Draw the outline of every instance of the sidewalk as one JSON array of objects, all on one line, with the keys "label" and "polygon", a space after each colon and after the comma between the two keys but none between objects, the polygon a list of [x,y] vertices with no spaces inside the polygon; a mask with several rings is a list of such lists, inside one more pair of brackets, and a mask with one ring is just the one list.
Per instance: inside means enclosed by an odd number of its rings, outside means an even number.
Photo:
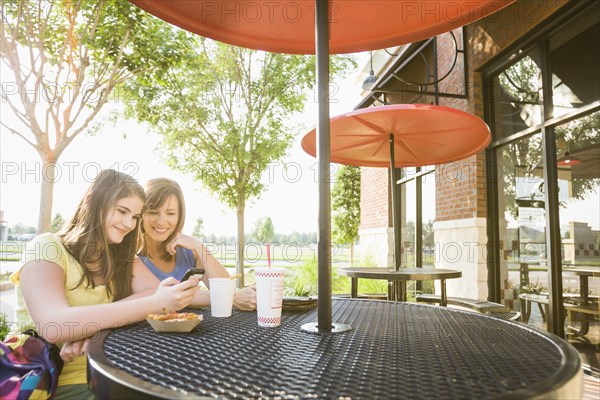
[{"label": "sidewalk", "polygon": [[[15,315],[14,315],[16,303],[16,295],[14,287],[8,283],[4,285],[0,286],[0,312],[1,312],[7,315],[7,320],[12,323],[15,319]],[[0,274],[4,275],[3,274],[16,271],[21,265],[20,261],[0,261]]]},{"label": "sidewalk", "polygon": [[21,262],[19,261],[0,261],[0,274],[5,274],[3,273],[11,272],[11,273],[15,271],[21,266]]},{"label": "sidewalk", "polygon": [[0,291],[0,312],[6,314],[8,322],[14,322],[15,320],[16,299],[17,299],[16,293],[14,287]]}]

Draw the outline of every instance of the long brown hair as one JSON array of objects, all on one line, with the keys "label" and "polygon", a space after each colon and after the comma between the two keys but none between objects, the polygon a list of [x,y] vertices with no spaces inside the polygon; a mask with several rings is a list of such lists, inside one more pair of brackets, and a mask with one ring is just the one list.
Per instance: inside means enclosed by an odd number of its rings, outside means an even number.
[{"label": "long brown hair", "polygon": [[[105,220],[109,211],[118,200],[134,195],[145,201],[145,193],[142,187],[135,179],[128,175],[111,169],[107,169],[100,172],[88,189],[78,206],[74,215],[58,235],[66,248],[83,267],[83,274],[79,283],[72,290],[86,282],[87,287],[95,287],[93,273],[100,273],[106,285],[108,295],[113,297],[115,301],[129,296],[132,292],[132,266],[136,251],[140,221],[138,221],[135,228],[125,236],[121,243],[109,243],[105,231]],[[93,270],[89,266],[94,265]]]},{"label": "long brown hair", "polygon": [[[172,195],[177,199],[179,210],[179,217],[174,231],[159,247],[159,256],[162,260],[170,262],[175,257],[166,251],[166,245],[172,241],[177,234],[181,232],[185,221],[185,204],[182,191],[180,185],[176,182],[167,178],[156,178],[147,182],[145,190],[147,199],[145,205],[145,211],[157,209],[164,205],[168,198]],[[148,256],[148,250],[145,238],[143,224],[142,225],[142,234],[140,238],[139,255]]]}]

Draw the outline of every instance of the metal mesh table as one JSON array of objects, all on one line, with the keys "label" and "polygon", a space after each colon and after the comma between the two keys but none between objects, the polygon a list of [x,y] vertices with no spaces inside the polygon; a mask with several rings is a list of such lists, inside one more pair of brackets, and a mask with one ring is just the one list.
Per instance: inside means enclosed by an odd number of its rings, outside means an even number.
[{"label": "metal mesh table", "polygon": [[316,335],[300,331],[301,324],[317,321],[317,310],[301,313],[284,313],[282,326],[275,328],[258,328],[255,313],[234,311],[231,318],[213,318],[203,309],[205,320],[190,333],[155,333],[146,321],[104,333],[92,342],[88,352],[88,378],[91,388],[99,398],[124,398],[147,397],[172,398],[317,399],[480,398],[524,398],[567,389],[576,396],[581,389],[579,356],[575,349],[560,339],[522,324],[501,320],[480,314],[418,304],[350,299],[333,299],[333,320],[352,325],[352,331],[341,334]]}]

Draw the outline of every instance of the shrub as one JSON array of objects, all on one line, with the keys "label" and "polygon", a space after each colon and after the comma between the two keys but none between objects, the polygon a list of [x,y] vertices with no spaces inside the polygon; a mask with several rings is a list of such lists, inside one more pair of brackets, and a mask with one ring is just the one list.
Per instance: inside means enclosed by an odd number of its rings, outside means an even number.
[{"label": "shrub", "polygon": [[[285,283],[284,294],[290,296],[313,296],[318,294],[318,264],[316,260],[307,260],[304,264],[298,267],[288,269],[290,272],[286,279]],[[338,274],[335,268],[332,268],[332,293],[345,293],[349,292],[350,288],[348,279]]]},{"label": "shrub", "polygon": [[0,340],[3,341],[10,330],[10,328],[8,324],[6,319],[6,315],[4,313],[0,313]]}]

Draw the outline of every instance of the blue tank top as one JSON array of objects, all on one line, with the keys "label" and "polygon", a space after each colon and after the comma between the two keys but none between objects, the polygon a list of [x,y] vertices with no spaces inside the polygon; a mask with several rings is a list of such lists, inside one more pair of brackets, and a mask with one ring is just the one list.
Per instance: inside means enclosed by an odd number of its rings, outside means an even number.
[{"label": "blue tank top", "polygon": [[154,275],[161,281],[171,276],[179,280],[181,280],[186,271],[190,268],[194,268],[196,263],[193,251],[189,249],[176,246],[175,267],[172,273],[166,273],[160,270],[148,257],[140,255],[139,258]]}]

